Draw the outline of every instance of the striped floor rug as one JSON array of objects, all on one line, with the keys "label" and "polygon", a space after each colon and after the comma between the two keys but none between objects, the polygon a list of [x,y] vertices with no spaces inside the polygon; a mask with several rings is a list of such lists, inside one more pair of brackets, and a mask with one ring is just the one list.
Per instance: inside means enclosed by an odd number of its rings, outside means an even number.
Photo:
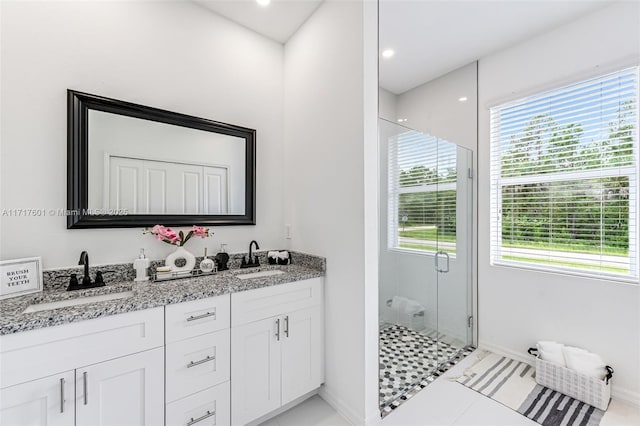
[{"label": "striped floor rug", "polygon": [[538,385],[535,381],[535,368],[527,364],[489,352],[481,354],[481,359],[474,365],[466,370],[462,376],[454,380],[516,411],[537,423],[547,426],[596,426],[608,423],[603,419],[607,413],[596,408],[547,388]]}]

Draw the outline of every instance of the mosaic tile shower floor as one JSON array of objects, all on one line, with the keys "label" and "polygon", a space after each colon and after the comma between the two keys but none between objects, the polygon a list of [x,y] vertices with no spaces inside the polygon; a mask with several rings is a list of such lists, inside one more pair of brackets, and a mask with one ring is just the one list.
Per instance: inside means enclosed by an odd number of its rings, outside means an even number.
[{"label": "mosaic tile shower floor", "polygon": [[380,369],[379,381],[380,389],[380,406],[383,417],[430,383],[441,374],[475,349],[469,346],[464,348],[457,347],[442,341],[438,342],[434,338],[399,325],[392,325],[381,330],[379,335]]}]

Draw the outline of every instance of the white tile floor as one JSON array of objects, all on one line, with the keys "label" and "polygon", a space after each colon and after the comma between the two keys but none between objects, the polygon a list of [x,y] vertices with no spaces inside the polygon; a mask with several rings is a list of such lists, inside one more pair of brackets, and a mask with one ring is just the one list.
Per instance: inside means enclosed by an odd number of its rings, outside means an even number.
[{"label": "white tile floor", "polygon": [[330,406],[322,399],[317,395],[310,398],[302,403],[270,420],[261,424],[260,426],[350,426],[350,423],[342,417]]},{"label": "white tile floor", "polygon": [[[450,380],[451,377],[457,377],[476,360],[475,353],[470,355],[381,421],[380,426],[444,426],[448,425],[463,426],[533,426],[538,424],[512,410],[476,392]],[[318,396],[314,396],[301,404],[261,425],[262,426],[348,426],[349,422],[343,418]],[[607,424],[617,426],[638,426],[640,417],[640,409],[628,406],[621,410],[617,408],[618,413],[624,412],[625,416]],[[611,404],[622,405],[617,400]]]}]

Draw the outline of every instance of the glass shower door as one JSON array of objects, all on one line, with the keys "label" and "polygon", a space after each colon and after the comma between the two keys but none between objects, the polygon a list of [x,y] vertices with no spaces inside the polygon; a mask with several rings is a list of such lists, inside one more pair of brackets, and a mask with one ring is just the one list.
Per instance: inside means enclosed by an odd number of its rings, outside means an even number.
[{"label": "glass shower door", "polygon": [[383,410],[420,388],[440,365],[447,362],[472,341],[468,319],[470,310],[471,220],[471,152],[454,144],[392,122],[381,119],[379,123],[381,163],[380,186],[380,344],[380,403]]},{"label": "glass shower door", "polygon": [[437,249],[434,265],[437,275],[437,325],[438,363],[444,363],[450,360],[464,348],[472,343],[471,295],[472,195],[472,152],[448,141],[438,139],[438,149],[437,232]]},{"label": "glass shower door", "polygon": [[380,314],[380,400],[381,408],[387,407],[410,392],[436,370],[438,363],[437,338],[438,304],[437,289],[437,273],[434,267],[434,257],[437,247],[435,212],[436,195],[437,144],[435,138],[386,120],[379,121],[381,163],[380,186]]}]

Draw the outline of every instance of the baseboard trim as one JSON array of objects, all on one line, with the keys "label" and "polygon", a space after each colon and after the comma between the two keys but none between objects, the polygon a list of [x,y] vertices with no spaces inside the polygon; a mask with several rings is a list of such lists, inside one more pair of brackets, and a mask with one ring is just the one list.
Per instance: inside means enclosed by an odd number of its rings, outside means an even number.
[{"label": "baseboard trim", "polygon": [[323,385],[318,393],[321,398],[326,402],[340,414],[344,418],[350,423],[355,426],[364,426],[367,424],[365,422],[352,408],[345,404],[343,400],[338,397],[330,391]]},{"label": "baseboard trim", "polygon": [[379,409],[374,409],[374,411],[369,413],[368,414],[365,420],[365,424],[368,426],[372,426],[377,425],[382,421],[381,412]]},{"label": "baseboard trim", "polygon": [[[525,353],[514,351],[508,348],[481,341],[480,340],[478,348],[488,350],[497,354],[511,358],[531,365],[535,365],[533,358]],[[636,406],[640,406],[640,393],[631,391],[631,390],[617,386],[613,383],[611,391],[612,399],[624,402]]]},{"label": "baseboard trim", "polygon": [[613,384],[611,393],[612,395],[612,399],[624,402],[635,406],[640,408],[640,393],[631,391],[625,388],[621,388]]}]

